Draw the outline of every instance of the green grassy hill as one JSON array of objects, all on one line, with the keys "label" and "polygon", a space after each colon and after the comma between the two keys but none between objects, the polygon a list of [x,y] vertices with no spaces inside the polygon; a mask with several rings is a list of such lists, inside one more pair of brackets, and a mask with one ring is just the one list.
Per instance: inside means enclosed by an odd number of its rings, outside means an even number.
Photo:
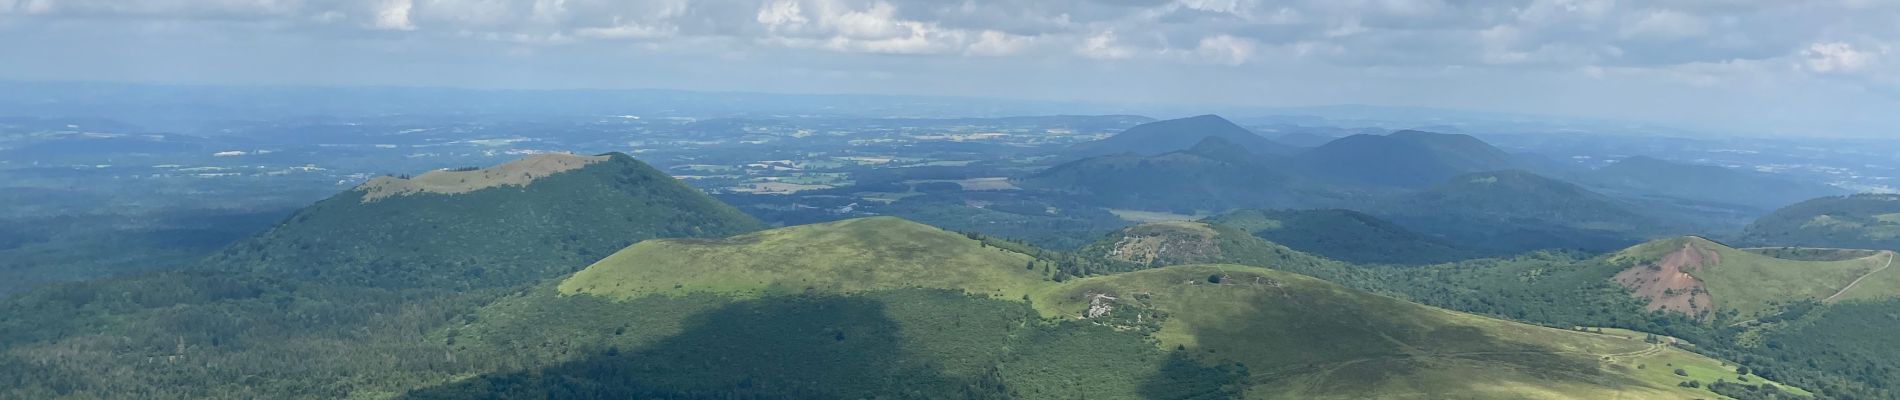
[{"label": "green grassy hill", "polygon": [[1205,138],[1212,137],[1223,139],[1238,146],[1248,152],[1265,155],[1286,155],[1298,152],[1298,148],[1273,141],[1248,130],[1216,115],[1202,115],[1191,117],[1146,123],[1132,127],[1118,134],[1100,140],[1076,144],[1067,151],[1076,156],[1089,157],[1129,153],[1140,155],[1156,155],[1190,148]]},{"label": "green grassy hill", "polygon": [[1784,246],[1900,250],[1900,194],[1859,194],[1850,196],[1817,198],[1787,206],[1762,217],[1745,229],[1741,242],[1759,246]]},{"label": "green grassy hill", "polygon": [[[1704,389],[1675,386],[1682,381],[1735,375],[1720,362],[1636,338],[1573,332],[1462,314],[1361,292],[1293,273],[1230,264],[1173,266],[1056,282],[1042,277],[1024,253],[988,247],[967,237],[892,218],[874,218],[771,230],[724,240],[662,240],[639,243],[569,278],[496,301],[432,338],[450,345],[454,354],[495,367],[482,374],[455,377],[404,394],[414,399],[587,397],[632,398],[1079,398],[1118,399],[1289,398],[1719,398]],[[1226,227],[1178,221],[1132,227],[1119,235],[1168,247],[1203,240],[1200,249],[1167,257],[1264,257],[1249,251],[1272,250],[1263,240]],[[1234,238],[1259,248],[1223,244],[1221,238]],[[1283,260],[1308,257],[1280,247]]]},{"label": "green grassy hill", "polygon": [[[545,167],[547,157],[530,158],[482,170],[453,172],[439,171],[409,179],[385,177],[301,209],[270,230],[239,242],[210,257],[204,264],[217,269],[266,273],[281,278],[319,280],[367,286],[421,286],[454,287],[511,285],[569,273],[633,242],[656,237],[720,237],[762,229],[762,223],[626,155],[614,153],[566,170],[536,171],[531,167]],[[494,185],[478,185],[484,174],[498,176]]]},{"label": "green grassy hill", "polygon": [[1889,251],[1856,258],[1831,261],[1807,261],[1777,258],[1735,248],[1697,237],[1682,237],[1649,242],[1610,255],[1607,262],[1627,268],[1614,279],[1650,302],[1650,308],[1698,315],[1707,312],[1732,314],[1731,320],[1738,321],[1762,318],[1782,311],[1784,307],[1805,301],[1833,302],[1848,299],[1880,299],[1900,297],[1900,271],[1886,271],[1893,257]]},{"label": "green grassy hill", "polygon": [[1044,278],[1030,267],[1033,256],[987,245],[964,235],[893,217],[876,217],[783,228],[721,239],[669,239],[644,241],[617,252],[561,281],[559,291],[569,294],[590,294],[618,298],[631,298],[659,294],[707,293],[748,296],[815,292],[848,293],[909,287],[956,289],[1002,298],[1019,298]]},{"label": "green grassy hill", "polygon": [[1209,218],[1205,222],[1237,228],[1269,241],[1303,252],[1354,263],[1414,265],[1447,262],[1477,257],[1479,252],[1458,247],[1363,213],[1340,209],[1315,209],[1311,210],[1239,210]]},{"label": "green grassy hill", "polygon": [[1150,330],[1160,349],[1185,353],[1205,365],[1244,366],[1247,398],[1470,398],[1684,398],[1713,397],[1709,392],[1675,385],[1693,377],[1673,376],[1671,368],[1704,369],[1702,380],[1733,374],[1721,362],[1641,340],[1533,326],[1442,310],[1352,290],[1301,275],[1239,265],[1196,265],[1171,267],[1071,281],[1042,291],[1033,300],[1041,314],[1084,319],[1121,329]]}]

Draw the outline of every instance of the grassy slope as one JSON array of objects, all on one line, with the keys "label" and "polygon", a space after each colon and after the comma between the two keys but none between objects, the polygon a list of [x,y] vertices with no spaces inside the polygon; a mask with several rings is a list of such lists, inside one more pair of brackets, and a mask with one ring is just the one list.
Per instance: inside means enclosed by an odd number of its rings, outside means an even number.
[{"label": "grassy slope", "polygon": [[[964,236],[893,218],[872,218],[773,230],[722,240],[658,240],[635,245],[551,288],[493,305],[480,313],[483,323],[462,328],[464,351],[513,347],[543,353],[523,344],[547,343],[574,348],[543,355],[539,363],[558,362],[552,369],[515,376],[470,380],[417,393],[417,397],[452,397],[504,382],[503,392],[533,397],[569,378],[547,381],[549,375],[619,376],[598,371],[632,374],[644,390],[611,394],[728,393],[734,382],[722,372],[738,365],[796,363],[767,355],[757,360],[668,369],[677,347],[712,346],[694,338],[706,331],[802,337],[807,330],[834,336],[850,325],[840,342],[866,336],[892,361],[871,357],[883,372],[907,371],[923,378],[913,385],[880,372],[797,371],[747,366],[734,373],[779,386],[745,386],[768,395],[824,393],[847,397],[884,390],[937,390],[971,384],[1034,399],[1083,393],[1089,398],[1193,398],[1193,392],[1226,397],[1243,386],[1253,398],[1568,398],[1624,395],[1645,398],[1717,398],[1705,390],[1676,387],[1672,363],[1697,371],[1717,371],[1724,367],[1714,360],[1625,338],[1577,333],[1458,313],[1352,290],[1302,275],[1239,265],[1175,266],[1053,283],[1023,268],[1028,256],[978,244]],[[1223,243],[1224,255],[1302,269],[1298,251]],[[1102,319],[1078,320],[1092,293],[1119,294],[1118,311]],[[763,351],[801,354],[824,342],[793,342],[789,347],[719,353],[739,361]],[[596,359],[604,344],[586,345],[589,336],[641,355],[624,361]],[[1039,321],[1026,320],[1006,310],[1027,292]],[[964,289],[967,300],[914,294],[919,288]],[[1238,240],[1269,243],[1224,226],[1197,226]],[[604,319],[573,318],[569,308],[614,310]],[[837,319],[812,325],[778,320],[778,314]],[[868,311],[842,317],[808,307]],[[1227,285],[1205,284],[1213,274],[1225,274]],[[741,319],[720,321],[736,303]],[[1134,228],[1133,232],[1175,227],[1163,224]],[[807,357],[861,357],[818,352]],[[965,309],[994,310],[962,317]]]},{"label": "grassy slope", "polygon": [[950,288],[1001,298],[1018,299],[1042,280],[1040,273],[1024,268],[1032,261],[1032,256],[989,246],[956,233],[891,217],[875,217],[770,230],[721,240],[655,240],[638,243],[608,257],[564,280],[558,288],[563,293],[586,293],[622,298],[697,292],[746,295],[799,293],[810,290],[839,293],[908,287]]},{"label": "grassy slope", "polygon": [[1365,214],[1347,210],[1240,210],[1209,218],[1207,222],[1236,227],[1260,237],[1304,252],[1355,263],[1400,264],[1415,265],[1454,261],[1474,257],[1476,252],[1456,247]]},{"label": "grassy slope", "polygon": [[[1721,259],[1720,264],[1703,267],[1690,273],[1703,282],[1718,310],[1736,310],[1743,320],[1759,317],[1774,311],[1778,305],[1803,300],[1821,300],[1831,296],[1857,278],[1885,264],[1888,257],[1881,255],[1838,261],[1806,261],[1775,258],[1744,250],[1737,249],[1696,237],[1681,237],[1650,242],[1627,249],[1610,257],[1610,262],[1630,266],[1661,259],[1666,254],[1682,249],[1685,244],[1714,251]],[[1869,279],[1849,294],[1866,298],[1880,298],[1900,295],[1900,286],[1888,285],[1885,279]]]},{"label": "grassy slope", "polygon": [[[1720,371],[1725,367],[1718,361],[1637,340],[1552,329],[1463,314],[1358,292],[1301,275],[1236,265],[1197,265],[1172,267],[1077,280],[1047,289],[1033,297],[1037,308],[1046,315],[1077,316],[1090,305],[1090,294],[1115,294],[1118,310],[1099,320],[1111,325],[1139,325],[1132,313],[1151,322],[1156,314],[1168,316],[1154,335],[1163,349],[1180,347],[1208,364],[1241,363],[1252,376],[1249,398],[1641,398],[1712,398],[1714,393],[1674,386],[1683,379],[1672,374],[1673,364],[1701,371]],[[1223,284],[1208,284],[1208,275],[1224,275]]]}]

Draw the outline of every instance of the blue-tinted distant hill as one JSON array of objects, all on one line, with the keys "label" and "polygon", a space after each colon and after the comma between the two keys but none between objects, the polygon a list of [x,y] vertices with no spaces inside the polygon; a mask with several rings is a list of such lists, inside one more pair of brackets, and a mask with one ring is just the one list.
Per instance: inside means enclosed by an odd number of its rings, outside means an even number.
[{"label": "blue-tinted distant hill", "polygon": [[1582,174],[1577,179],[1582,183],[1620,193],[1641,196],[1661,196],[1698,201],[1740,205],[1762,210],[1770,210],[1814,198],[1849,194],[1847,190],[1817,182],[1809,182],[1771,174],[1706,165],[1685,164],[1641,156],[1627,158],[1610,165]]},{"label": "blue-tinted distant hill", "polygon": [[1137,125],[1113,136],[1095,141],[1076,144],[1067,151],[1072,155],[1086,157],[1131,153],[1149,156],[1187,149],[1209,137],[1215,137],[1225,140],[1250,152],[1262,155],[1286,155],[1298,152],[1298,148],[1272,141],[1216,115],[1202,115],[1193,117],[1153,122]]},{"label": "blue-tinted distant hill", "polygon": [[1469,135],[1436,133],[1408,130],[1385,135],[1353,135],[1333,141],[1294,156],[1294,163],[1312,177],[1341,185],[1399,188],[1422,188],[1437,184],[1459,174],[1517,168],[1514,156]]},{"label": "blue-tinted distant hill", "polygon": [[1024,188],[1067,195],[1079,202],[1107,207],[1174,211],[1186,214],[1250,207],[1290,207],[1305,203],[1307,198],[1324,193],[1307,186],[1264,157],[1247,151],[1243,146],[1220,137],[1205,137],[1187,149],[1155,155],[1126,153],[1088,158],[1059,165],[1014,181]]},{"label": "blue-tinted distant hill", "polygon": [[1428,189],[1385,199],[1373,208],[1375,214],[1414,230],[1433,235],[1452,243],[1488,251],[1511,252],[1551,248],[1602,250],[1618,249],[1660,235],[1685,229],[1673,218],[1649,213],[1631,204],[1593,192],[1574,184],[1522,171],[1508,170],[1459,175]]}]

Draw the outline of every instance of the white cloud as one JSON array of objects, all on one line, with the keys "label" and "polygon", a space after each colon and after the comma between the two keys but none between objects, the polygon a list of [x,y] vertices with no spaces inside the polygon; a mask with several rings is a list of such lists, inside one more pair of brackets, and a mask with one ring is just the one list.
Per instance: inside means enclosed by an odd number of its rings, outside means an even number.
[{"label": "white cloud", "polygon": [[1118,44],[1116,34],[1112,31],[1105,31],[1089,37],[1076,49],[1076,53],[1088,58],[1099,59],[1124,59],[1132,57],[1136,51],[1132,49]]},{"label": "white cloud", "polygon": [[650,25],[632,22],[622,22],[616,17],[612,26],[604,27],[594,27],[582,28],[575,30],[575,34],[582,37],[605,39],[654,39],[671,37],[678,33],[678,27],[669,25]]},{"label": "white cloud", "polygon": [[792,0],[778,0],[762,5],[759,9],[755,19],[759,23],[776,30],[782,27],[802,25],[810,21],[803,15],[799,2]]},{"label": "white cloud", "polygon": [[1230,65],[1242,65],[1251,59],[1255,51],[1255,45],[1251,41],[1229,35],[1217,35],[1201,39],[1196,49],[1197,53],[1212,61]]},{"label": "white cloud", "polygon": [[412,0],[381,0],[375,11],[375,19],[373,25],[376,29],[397,30],[415,30],[416,28],[410,18],[410,13],[413,7]]},{"label": "white cloud", "polygon": [[1850,44],[1839,42],[1811,43],[1805,50],[1801,50],[1802,64],[1809,71],[1820,73],[1852,73],[1864,70],[1875,62],[1877,55],[1857,50]]},{"label": "white cloud", "polygon": [[904,36],[916,36],[921,24],[914,21],[899,21],[894,18],[896,7],[888,2],[878,1],[866,10],[855,10],[826,18],[825,23],[833,28],[841,36],[859,39],[889,39]]},{"label": "white cloud", "polygon": [[1710,30],[1709,23],[1700,17],[1672,10],[1654,10],[1641,15],[1634,22],[1624,26],[1619,31],[1619,35],[1626,38],[1682,39],[1704,35]]},{"label": "white cloud", "polygon": [[1016,54],[1028,46],[1030,40],[1026,37],[1008,34],[1003,32],[992,30],[985,30],[978,35],[978,39],[966,48],[966,54],[980,56],[1004,56]]}]

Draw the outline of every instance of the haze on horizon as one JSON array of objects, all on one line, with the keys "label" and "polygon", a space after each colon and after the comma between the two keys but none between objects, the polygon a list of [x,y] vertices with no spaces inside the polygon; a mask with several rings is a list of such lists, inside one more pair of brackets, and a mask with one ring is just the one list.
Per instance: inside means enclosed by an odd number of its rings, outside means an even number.
[{"label": "haze on horizon", "polygon": [[0,0],[0,79],[266,85],[379,85],[496,88],[653,88],[758,92],[932,95],[1109,102],[1289,106],[1356,104],[1427,107],[1624,119],[1724,132],[1760,134],[1893,137],[1900,84],[1900,2],[1861,0],[1772,1],[1440,0],[1066,0],[1030,1],[819,0],[647,1],[556,0]]}]

